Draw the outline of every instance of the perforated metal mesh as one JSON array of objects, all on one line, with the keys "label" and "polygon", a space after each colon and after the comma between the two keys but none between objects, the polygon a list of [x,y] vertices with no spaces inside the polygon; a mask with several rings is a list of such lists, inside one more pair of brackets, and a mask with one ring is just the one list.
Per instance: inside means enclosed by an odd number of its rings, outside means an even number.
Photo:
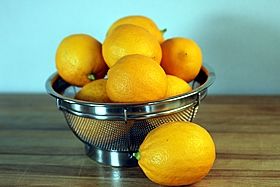
[{"label": "perforated metal mesh", "polygon": [[77,137],[85,143],[93,146],[97,148],[109,151],[137,151],[140,145],[143,141],[147,134],[153,129],[163,124],[164,123],[176,121],[192,121],[196,114],[198,109],[198,104],[185,109],[179,112],[171,114],[158,117],[150,118],[143,120],[138,120],[120,121],[98,120],[90,118],[82,117],[63,111],[68,124]]}]

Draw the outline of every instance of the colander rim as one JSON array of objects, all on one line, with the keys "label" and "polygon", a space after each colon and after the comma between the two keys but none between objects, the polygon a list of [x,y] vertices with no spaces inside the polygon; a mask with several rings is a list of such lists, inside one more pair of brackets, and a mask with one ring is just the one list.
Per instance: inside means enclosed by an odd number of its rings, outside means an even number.
[{"label": "colander rim", "polygon": [[128,106],[126,107],[133,106],[134,106],[155,105],[164,102],[171,102],[175,100],[179,100],[196,94],[206,89],[213,84],[214,81],[216,77],[215,73],[213,69],[213,68],[206,64],[204,64],[201,69],[208,75],[207,80],[201,85],[189,92],[172,97],[155,101],[144,102],[132,103],[100,103],[96,102],[84,101],[73,98],[68,97],[56,92],[52,85],[55,80],[55,79],[59,78],[59,76],[57,72],[52,73],[47,80],[46,83],[45,88],[46,86],[47,93],[55,97],[56,98],[71,102],[79,103],[83,105],[94,106],[109,106],[107,105],[116,106]]},{"label": "colander rim", "polygon": [[[191,91],[187,93],[172,97],[156,101],[149,102],[135,103],[100,103],[85,101],[78,100],[64,95],[55,90],[54,85],[57,80],[61,79],[57,73],[58,72],[53,73],[47,80],[45,84],[46,88],[48,94],[56,98],[58,108],[64,110],[73,114],[85,117],[91,117],[97,119],[132,119],[143,118],[152,116],[156,116],[156,113],[164,114],[168,114],[168,112],[177,111],[178,108],[185,108],[186,105],[190,106],[194,105],[198,105],[200,101],[205,97],[207,92],[207,88],[212,85],[215,79],[215,73],[213,69],[208,65],[204,64],[201,69],[207,77],[205,81],[199,86]],[[97,109],[106,110],[104,113],[96,112]],[[64,81],[65,87],[64,91],[67,87],[72,86]],[[111,114],[111,108],[113,112]]]}]

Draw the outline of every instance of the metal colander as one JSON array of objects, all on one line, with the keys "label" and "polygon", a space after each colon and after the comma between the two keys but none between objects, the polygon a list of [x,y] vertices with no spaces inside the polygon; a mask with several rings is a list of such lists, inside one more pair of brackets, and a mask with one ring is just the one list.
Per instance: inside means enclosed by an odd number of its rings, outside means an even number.
[{"label": "metal colander", "polygon": [[79,88],[73,86],[67,83],[56,73],[50,76],[46,83],[47,92],[51,95],[56,98],[57,106],[64,114],[66,121],[73,132],[81,141],[85,143],[86,152],[89,157],[101,163],[113,166],[133,166],[137,165],[137,160],[131,155],[136,152],[147,134],[153,129],[166,122],[179,121],[192,121],[196,114],[201,100],[206,97],[208,87],[213,83],[215,76],[214,71],[208,66],[203,66],[198,75],[192,83],[193,90],[191,92],[174,97],[154,102],[140,103],[130,104],[132,103],[99,103],[89,102],[73,99]]}]

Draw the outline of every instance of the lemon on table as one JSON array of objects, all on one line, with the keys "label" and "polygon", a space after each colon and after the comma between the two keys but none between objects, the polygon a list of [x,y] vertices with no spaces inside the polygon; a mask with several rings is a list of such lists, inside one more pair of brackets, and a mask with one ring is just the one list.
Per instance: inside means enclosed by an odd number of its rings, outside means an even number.
[{"label": "lemon on table", "polygon": [[139,15],[129,15],[131,16],[126,16],[119,19],[114,22],[110,27],[107,32],[106,36],[109,36],[115,28],[119,26],[119,25],[128,24],[132,24],[138,26],[139,26],[145,29],[150,33],[157,39],[159,43],[162,43],[164,41],[163,34],[166,31],[164,30],[161,31],[153,20],[145,16]]},{"label": "lemon on table", "polygon": [[106,89],[108,96],[112,101],[117,102],[126,102],[130,103],[137,102],[145,102],[163,99],[165,96],[167,88],[167,84],[166,75],[164,71],[159,64],[150,58],[142,55],[129,55],[122,58],[113,66],[109,69],[107,82]]},{"label": "lemon on table", "polygon": [[139,152],[134,155],[138,160],[139,165],[147,177],[152,181],[159,184],[173,186],[188,185],[197,182],[206,176],[212,167],[215,159],[215,145],[209,133],[205,129],[198,125],[190,122],[171,122],[162,125],[149,132],[142,144],[140,145]]},{"label": "lemon on table", "polygon": [[152,59],[160,64],[162,56],[161,48],[159,43],[154,36],[149,33],[148,31],[141,27],[130,24],[123,24],[114,29],[112,33],[104,40],[102,47],[102,53],[106,63],[110,68],[121,58],[128,55],[134,54],[138,54],[146,56]]},{"label": "lemon on table", "polygon": [[85,34],[74,34],[66,37],[62,40],[57,49],[55,61],[56,61],[56,66],[58,73],[64,80],[70,84],[77,86],[83,86],[91,81],[95,78],[103,78],[108,70],[107,66],[102,56],[102,51],[101,53],[102,48],[101,43],[94,38],[89,35]]}]

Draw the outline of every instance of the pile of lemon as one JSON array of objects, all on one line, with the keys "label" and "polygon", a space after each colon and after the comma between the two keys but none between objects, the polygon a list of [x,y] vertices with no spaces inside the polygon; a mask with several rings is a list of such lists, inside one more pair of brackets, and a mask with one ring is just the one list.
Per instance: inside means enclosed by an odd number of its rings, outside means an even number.
[{"label": "pile of lemon", "polygon": [[56,54],[56,67],[59,75],[67,82],[72,85],[82,87],[80,91],[76,94],[76,99],[94,102],[115,102],[130,103],[154,101],[171,97],[191,91],[192,89],[188,83],[192,81],[198,74],[202,65],[202,53],[200,48],[197,43],[190,39],[182,37],[163,39],[164,30],[160,30],[153,20],[144,16],[126,16],[114,22],[107,31],[105,39],[102,43],[90,35],[84,34],[75,34],[65,37],[58,46]]},{"label": "pile of lemon", "polygon": [[[181,37],[177,37],[166,39],[163,36],[164,30],[162,31],[158,28],[154,21],[149,18],[142,16],[128,16],[120,19],[113,23],[108,30],[105,40],[101,43],[92,36],[84,34],[75,34],[64,38],[58,47],[56,54],[56,67],[59,75],[68,83],[81,88],[74,98],[86,101],[108,103],[112,102],[123,103],[134,103],[154,101],[164,99],[186,93],[192,90],[189,84],[198,74],[202,65],[202,53],[200,47],[192,39]],[[206,176],[212,167],[215,159],[215,145],[209,133],[202,127],[193,123],[179,121],[163,124],[150,132],[142,143],[138,152],[134,155],[138,160],[139,165],[149,179],[158,184],[175,186],[191,184],[197,182]]]}]

